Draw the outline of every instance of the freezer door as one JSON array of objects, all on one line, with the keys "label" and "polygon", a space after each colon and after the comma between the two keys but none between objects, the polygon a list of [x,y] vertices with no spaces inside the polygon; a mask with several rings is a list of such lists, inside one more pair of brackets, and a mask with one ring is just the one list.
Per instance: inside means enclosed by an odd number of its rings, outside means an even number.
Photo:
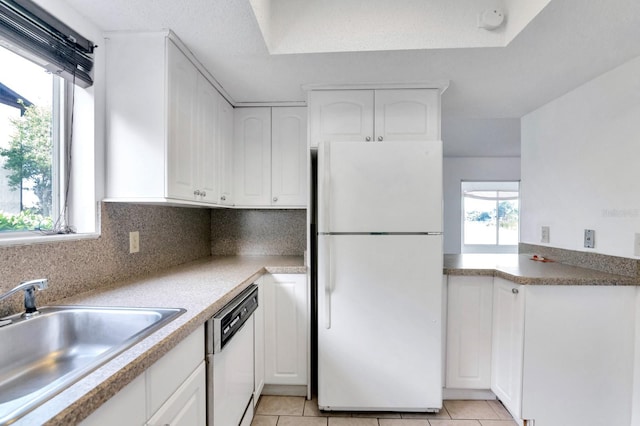
[{"label": "freezer door", "polygon": [[369,236],[359,235],[319,236],[318,301],[318,401],[321,409],[342,410],[425,411],[442,408],[442,354],[441,350],[442,236],[392,235]]},{"label": "freezer door", "polygon": [[384,143],[364,142],[321,142],[318,152],[318,232],[442,232],[442,141],[424,141],[419,142]]}]

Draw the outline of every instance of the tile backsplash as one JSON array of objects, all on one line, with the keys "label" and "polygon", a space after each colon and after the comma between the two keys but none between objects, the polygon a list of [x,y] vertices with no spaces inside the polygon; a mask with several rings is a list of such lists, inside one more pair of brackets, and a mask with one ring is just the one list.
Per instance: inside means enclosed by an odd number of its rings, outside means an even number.
[{"label": "tile backsplash", "polygon": [[[101,203],[101,236],[96,239],[0,247],[0,292],[5,292],[27,279],[44,278],[49,279],[49,288],[37,294],[38,303],[42,305],[61,300],[70,295],[109,285],[119,281],[209,256],[211,252],[211,217],[209,209],[203,209],[116,203]],[[15,295],[0,303],[0,317],[23,309],[21,295]],[[140,253],[129,254],[129,235],[130,231],[140,231]]]},{"label": "tile backsplash", "polygon": [[295,255],[302,256],[306,248],[306,210],[285,210],[211,209],[211,255]]}]

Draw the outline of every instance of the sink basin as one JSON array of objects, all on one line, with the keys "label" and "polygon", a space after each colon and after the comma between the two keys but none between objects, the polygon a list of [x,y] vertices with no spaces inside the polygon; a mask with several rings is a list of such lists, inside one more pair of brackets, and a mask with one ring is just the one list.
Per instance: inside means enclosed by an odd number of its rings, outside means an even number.
[{"label": "sink basin", "polygon": [[120,353],[185,312],[185,309],[151,308],[127,308],[68,306],[40,307],[40,315],[27,319],[21,318],[19,314],[6,318],[12,320],[11,324],[0,327],[0,413],[0,424],[8,424],[49,399]]}]

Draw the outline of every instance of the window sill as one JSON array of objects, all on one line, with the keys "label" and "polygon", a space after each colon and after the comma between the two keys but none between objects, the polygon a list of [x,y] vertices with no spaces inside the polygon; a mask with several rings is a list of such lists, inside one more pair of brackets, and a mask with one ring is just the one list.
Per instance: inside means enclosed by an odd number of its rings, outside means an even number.
[{"label": "window sill", "polygon": [[518,253],[518,245],[463,245],[461,248],[461,252],[465,254],[470,253],[482,253],[495,254],[514,253]]},{"label": "window sill", "polygon": [[96,239],[100,237],[100,233],[89,233],[67,234],[43,235],[35,233],[30,233],[11,236],[6,236],[0,235],[0,247],[5,247],[26,245],[51,243],[75,241],[83,240]]}]

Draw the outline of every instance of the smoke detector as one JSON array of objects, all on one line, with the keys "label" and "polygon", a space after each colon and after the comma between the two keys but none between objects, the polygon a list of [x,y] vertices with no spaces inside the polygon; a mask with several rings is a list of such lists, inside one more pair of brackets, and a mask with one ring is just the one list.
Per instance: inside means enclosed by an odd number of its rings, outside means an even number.
[{"label": "smoke detector", "polygon": [[493,9],[488,9],[482,12],[478,16],[478,27],[490,31],[494,30],[498,28],[503,24],[505,16],[503,10],[499,8]]}]

